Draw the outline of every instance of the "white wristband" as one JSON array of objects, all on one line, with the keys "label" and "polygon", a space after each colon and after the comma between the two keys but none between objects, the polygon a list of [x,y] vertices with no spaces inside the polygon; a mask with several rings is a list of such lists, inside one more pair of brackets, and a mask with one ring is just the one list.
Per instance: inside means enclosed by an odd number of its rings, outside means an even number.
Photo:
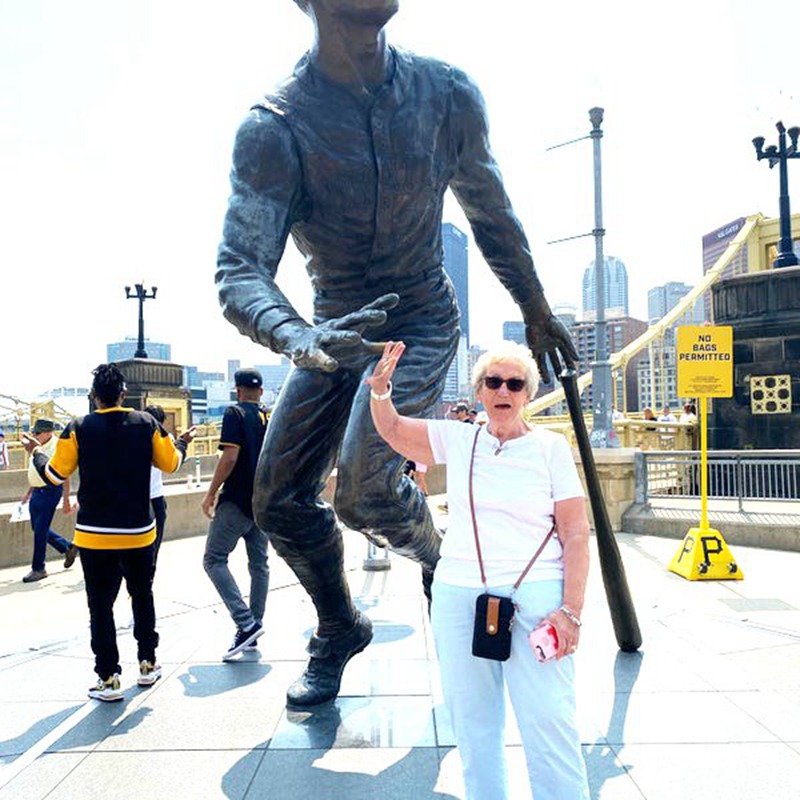
[{"label": "white wristband", "polygon": [[387,391],[381,394],[377,394],[372,388],[370,392],[370,397],[377,401],[382,401],[387,399],[391,397],[392,393],[392,384],[389,380]]}]

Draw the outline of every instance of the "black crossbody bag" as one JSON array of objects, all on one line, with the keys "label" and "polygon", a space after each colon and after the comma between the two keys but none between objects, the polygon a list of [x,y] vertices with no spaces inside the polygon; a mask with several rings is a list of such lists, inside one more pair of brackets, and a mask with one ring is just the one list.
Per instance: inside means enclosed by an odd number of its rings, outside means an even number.
[{"label": "black crossbody bag", "polygon": [[469,498],[476,548],[484,591],[476,600],[472,650],[473,656],[499,661],[505,661],[510,657],[512,629],[516,607],[512,597],[554,533],[555,525],[549,532],[513,586],[510,596],[506,597],[490,594],[488,590],[479,538],[473,495],[473,474],[476,445],[482,427],[478,427],[474,439],[471,454],[469,473]]}]

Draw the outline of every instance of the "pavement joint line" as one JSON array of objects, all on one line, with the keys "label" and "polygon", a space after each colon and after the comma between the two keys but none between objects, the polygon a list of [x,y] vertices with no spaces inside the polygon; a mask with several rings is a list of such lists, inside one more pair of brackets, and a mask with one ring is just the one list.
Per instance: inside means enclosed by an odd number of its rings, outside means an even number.
[{"label": "pavement joint line", "polygon": [[[0,768],[0,790],[7,785],[42,755],[47,752],[50,746],[66,735],[103,703],[90,698],[74,712],[51,731],[46,734],[12,762]],[[156,692],[163,684],[164,679],[171,677],[187,663],[188,658],[168,672],[162,668],[162,677],[156,685],[148,687],[133,686],[141,690],[126,703],[123,713],[110,726],[116,728],[145,702],[149,696]],[[75,751],[87,755],[94,753],[104,739],[100,739],[93,747]]]},{"label": "pavement joint line", "polygon": [[0,789],[6,786],[48,749],[51,745],[60,739],[91,714],[97,706],[95,700],[88,700],[74,712],[51,731],[40,739],[13,761],[0,769]]}]

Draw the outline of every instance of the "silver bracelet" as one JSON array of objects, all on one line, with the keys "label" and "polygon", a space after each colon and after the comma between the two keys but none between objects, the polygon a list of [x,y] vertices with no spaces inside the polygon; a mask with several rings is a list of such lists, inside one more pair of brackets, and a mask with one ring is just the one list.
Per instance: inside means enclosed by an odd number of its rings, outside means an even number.
[{"label": "silver bracelet", "polygon": [[580,618],[570,609],[566,606],[562,605],[559,610],[563,613],[566,618],[577,627],[580,628],[582,625]]},{"label": "silver bracelet", "polygon": [[392,393],[392,384],[389,380],[387,391],[381,394],[377,394],[372,388],[370,391],[370,397],[377,401],[382,401],[387,399],[391,397]]}]

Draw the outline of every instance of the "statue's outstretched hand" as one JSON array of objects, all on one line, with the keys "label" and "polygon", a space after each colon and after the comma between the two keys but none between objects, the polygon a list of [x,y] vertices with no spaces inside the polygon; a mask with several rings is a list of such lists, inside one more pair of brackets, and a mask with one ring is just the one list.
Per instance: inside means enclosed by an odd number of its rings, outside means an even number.
[{"label": "statue's outstretched hand", "polygon": [[326,372],[334,372],[339,366],[340,362],[361,356],[366,352],[371,353],[383,348],[383,344],[370,342],[362,337],[366,329],[377,327],[385,323],[388,311],[399,303],[398,294],[387,294],[380,297],[356,311],[339,318],[326,321],[316,326],[292,330],[284,351],[298,367]]},{"label": "statue's outstretched hand", "polygon": [[547,362],[548,356],[553,369],[554,377],[558,377],[563,369],[571,370],[575,368],[575,363],[578,359],[578,355],[569,333],[558,318],[550,314],[543,318],[535,321],[526,323],[526,336],[528,344],[536,360],[542,381],[546,383],[550,381]]}]

